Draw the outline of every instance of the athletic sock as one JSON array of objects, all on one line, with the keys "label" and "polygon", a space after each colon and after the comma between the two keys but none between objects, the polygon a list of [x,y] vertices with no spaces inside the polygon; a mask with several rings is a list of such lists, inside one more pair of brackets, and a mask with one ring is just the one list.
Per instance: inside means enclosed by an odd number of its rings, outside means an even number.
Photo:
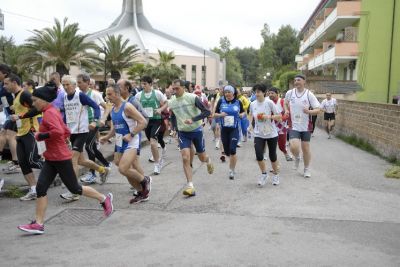
[{"label": "athletic sock", "polygon": [[36,186],[31,186],[30,189],[31,192],[36,193]]},{"label": "athletic sock", "polygon": [[193,188],[194,187],[192,182],[188,182],[187,185],[187,187]]},{"label": "athletic sock", "polygon": [[104,173],[105,171],[105,167],[101,166],[100,165],[97,171],[100,173]]}]

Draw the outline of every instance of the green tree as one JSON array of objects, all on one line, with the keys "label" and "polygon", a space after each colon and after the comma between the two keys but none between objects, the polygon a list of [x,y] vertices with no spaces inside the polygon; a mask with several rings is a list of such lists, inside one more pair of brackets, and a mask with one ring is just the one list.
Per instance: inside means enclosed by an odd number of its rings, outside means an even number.
[{"label": "green tree", "polygon": [[242,85],[243,83],[243,75],[241,66],[239,60],[237,59],[235,51],[230,48],[231,44],[228,38],[226,37],[221,37],[220,40],[220,46],[216,48],[213,48],[212,51],[219,54],[222,59],[225,59],[226,63],[226,79],[227,79],[229,83],[236,85]]},{"label": "green tree", "polygon": [[259,67],[260,63],[259,56],[259,50],[251,47],[249,48],[245,48],[241,49],[239,48],[235,48],[233,49],[236,55],[236,56],[240,63],[241,68],[243,72],[243,76],[244,84],[245,86],[254,85],[258,80]]},{"label": "green tree", "polygon": [[173,52],[166,52],[158,50],[158,58],[150,57],[150,58],[156,65],[147,66],[146,72],[155,79],[158,79],[157,84],[162,88],[166,87],[169,84],[175,79],[180,78],[183,74],[183,70],[179,67],[173,63],[175,56]]},{"label": "green tree", "polygon": [[[129,39],[123,40],[123,37],[120,33],[118,36],[112,35],[108,35],[104,38],[100,39],[101,45],[97,47],[97,51],[105,53],[106,67],[107,73],[111,73],[111,77],[115,80],[120,79],[122,72],[133,64],[135,59],[139,56],[139,49],[136,44],[134,45],[129,45]],[[98,65],[104,72],[104,60],[100,60]]]},{"label": "green tree", "polygon": [[78,23],[67,24],[68,19],[65,17],[62,23],[57,19],[55,19],[55,25],[50,28],[48,27],[41,30],[33,30],[33,36],[27,39],[27,43],[25,45],[27,53],[26,62],[32,66],[36,70],[43,71],[48,67],[55,67],[56,71],[62,75],[69,74],[70,67],[74,65],[87,70],[92,70],[97,56],[94,52],[89,52],[96,47],[93,43],[86,40],[88,35],[84,35],[78,34],[79,28]]},{"label": "green tree", "polygon": [[151,67],[142,63],[135,63],[130,67],[128,68],[127,73],[129,75],[129,79],[134,80],[140,79],[140,77],[147,75],[149,75],[149,71]]},{"label": "green tree", "polygon": [[279,60],[279,65],[281,66],[286,65],[290,65],[295,66],[295,56],[299,53],[299,49],[300,41],[298,37],[297,31],[289,25],[285,25],[280,28],[276,37],[273,41],[273,47]]}]

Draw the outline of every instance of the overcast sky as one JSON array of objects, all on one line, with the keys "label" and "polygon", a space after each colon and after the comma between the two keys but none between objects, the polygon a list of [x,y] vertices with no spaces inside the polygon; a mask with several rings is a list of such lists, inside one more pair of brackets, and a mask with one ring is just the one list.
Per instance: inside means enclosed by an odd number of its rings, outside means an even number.
[{"label": "overcast sky", "polygon": [[[321,0],[248,0],[244,1],[228,0],[143,0],[143,11],[153,27],[207,49],[212,48],[219,45],[219,38],[225,35],[229,38],[233,47],[247,47],[252,46],[258,49],[262,40],[260,33],[264,23],[268,23],[272,32],[276,33],[281,25],[289,24],[298,30],[302,28],[318,4]],[[61,19],[68,17],[70,22],[78,22],[83,33],[90,33],[107,28],[120,13],[122,8],[122,0],[0,0],[0,7],[5,17],[5,29],[0,34],[14,37],[17,43],[21,44],[30,35],[32,30],[52,26],[54,17]]]}]

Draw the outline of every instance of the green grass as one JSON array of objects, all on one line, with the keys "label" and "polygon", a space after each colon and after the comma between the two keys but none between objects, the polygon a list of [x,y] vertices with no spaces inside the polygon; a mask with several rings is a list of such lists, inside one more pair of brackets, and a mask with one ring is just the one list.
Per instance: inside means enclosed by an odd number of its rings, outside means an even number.
[{"label": "green grass", "polygon": [[340,134],[336,136],[338,138],[345,142],[365,151],[374,155],[376,155],[384,159],[393,165],[390,169],[385,172],[385,176],[388,178],[393,178],[400,179],[400,160],[393,156],[391,157],[386,157],[379,153],[375,148],[375,147],[365,140],[354,135],[348,136]]},{"label": "green grass", "polygon": [[5,195],[6,197],[13,198],[19,198],[23,196],[24,196],[24,192],[20,190],[18,186],[12,185],[11,185],[4,188],[6,192]]}]

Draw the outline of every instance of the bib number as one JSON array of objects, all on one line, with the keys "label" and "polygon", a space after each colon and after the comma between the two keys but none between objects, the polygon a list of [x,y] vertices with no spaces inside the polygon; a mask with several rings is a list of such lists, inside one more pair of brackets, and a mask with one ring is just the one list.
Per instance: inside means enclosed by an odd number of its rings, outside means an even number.
[{"label": "bib number", "polygon": [[149,118],[153,117],[153,108],[151,107],[145,107],[144,110],[145,112]]},{"label": "bib number", "polygon": [[296,123],[302,123],[303,122],[303,118],[301,114],[294,114],[294,118],[293,122]]},{"label": "bib number", "polygon": [[38,154],[41,155],[46,151],[46,146],[44,141],[39,141],[37,142]]},{"label": "bib number", "polygon": [[225,116],[224,119],[224,126],[227,127],[234,127],[234,116]]},{"label": "bib number", "polygon": [[123,141],[123,135],[121,134],[116,133],[115,139],[116,141],[115,143],[117,147],[122,147]]},{"label": "bib number", "polygon": [[74,112],[70,111],[67,111],[66,113],[66,117],[67,123],[72,123],[76,121],[76,119],[74,115],[75,115]]}]

